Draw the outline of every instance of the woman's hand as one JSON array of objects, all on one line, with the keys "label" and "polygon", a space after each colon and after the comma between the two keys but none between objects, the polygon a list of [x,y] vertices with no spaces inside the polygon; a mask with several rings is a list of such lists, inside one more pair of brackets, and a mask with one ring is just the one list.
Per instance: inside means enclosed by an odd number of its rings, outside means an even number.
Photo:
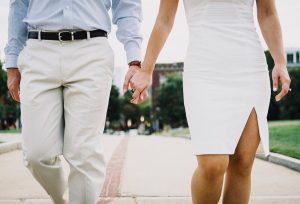
[{"label": "woman's hand", "polygon": [[148,98],[148,95],[147,90],[150,85],[152,81],[152,72],[147,70],[142,67],[143,68],[137,69],[136,68],[134,75],[129,79],[129,83],[131,88],[134,89],[134,94],[133,92],[131,103],[136,104],[142,103],[144,101]]},{"label": "woman's hand", "polygon": [[273,87],[273,91],[276,92],[278,89],[279,85],[281,85],[281,90],[279,94],[277,94],[275,98],[277,102],[279,101],[289,92],[290,88],[291,79],[290,79],[286,65],[275,65],[272,72]]}]

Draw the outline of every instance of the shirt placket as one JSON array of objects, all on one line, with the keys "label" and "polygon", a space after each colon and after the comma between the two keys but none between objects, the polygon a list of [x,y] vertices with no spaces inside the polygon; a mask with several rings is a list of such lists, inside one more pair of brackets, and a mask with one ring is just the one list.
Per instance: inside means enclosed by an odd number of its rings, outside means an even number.
[{"label": "shirt placket", "polygon": [[64,29],[73,29],[73,0],[64,0],[63,17],[63,25]]}]

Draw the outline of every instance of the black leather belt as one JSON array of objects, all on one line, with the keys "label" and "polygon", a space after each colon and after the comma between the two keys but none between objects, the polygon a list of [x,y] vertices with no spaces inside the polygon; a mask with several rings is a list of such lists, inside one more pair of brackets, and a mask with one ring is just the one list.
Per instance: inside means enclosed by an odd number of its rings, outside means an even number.
[{"label": "black leather belt", "polygon": [[64,41],[70,41],[87,39],[97,37],[107,37],[107,32],[102,30],[94,30],[92,31],[64,31],[56,32],[36,31],[29,31],[28,34],[28,39],[51,40]]}]

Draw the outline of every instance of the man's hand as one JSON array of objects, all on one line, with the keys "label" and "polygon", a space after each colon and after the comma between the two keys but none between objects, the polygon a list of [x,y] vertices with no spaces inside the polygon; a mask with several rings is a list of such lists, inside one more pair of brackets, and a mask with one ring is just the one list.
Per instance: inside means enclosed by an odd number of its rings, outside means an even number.
[{"label": "man's hand", "polygon": [[7,68],[7,86],[13,99],[16,101],[20,102],[20,85],[21,75],[18,69],[18,68],[13,67],[11,68]]},{"label": "man's hand", "polygon": [[123,91],[124,93],[128,91],[130,85],[130,81],[133,76],[140,68],[141,67],[137,66],[133,65],[135,66],[129,66],[129,68],[125,76],[125,80],[123,86]]},{"label": "man's hand", "polygon": [[290,78],[287,69],[285,65],[275,65],[272,72],[273,87],[273,91],[277,92],[279,84],[281,84],[281,89],[280,93],[276,95],[275,99],[277,100],[275,101],[279,101],[289,92],[290,88],[291,79]]},{"label": "man's hand", "polygon": [[131,103],[136,104],[138,104],[144,102],[148,97],[148,95],[147,90],[150,85],[152,81],[152,72],[146,71],[145,69],[141,68],[134,74],[130,81],[130,86],[135,90],[132,96],[132,98]]},{"label": "man's hand", "polygon": [[137,66],[130,66],[125,78],[124,86],[123,87],[125,93],[127,91],[129,86],[133,89],[134,89],[134,94],[133,92],[131,103],[137,104],[141,103],[147,99],[148,97],[147,89],[151,83],[152,79],[152,73],[148,72],[141,68]]}]

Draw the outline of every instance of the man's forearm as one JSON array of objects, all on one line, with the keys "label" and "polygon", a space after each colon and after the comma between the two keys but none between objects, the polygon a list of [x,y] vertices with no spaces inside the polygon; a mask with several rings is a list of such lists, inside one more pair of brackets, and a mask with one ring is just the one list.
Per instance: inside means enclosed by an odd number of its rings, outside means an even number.
[{"label": "man's forearm", "polygon": [[140,33],[140,23],[138,19],[134,18],[123,18],[125,19],[120,19],[117,23],[118,26],[117,37],[121,43],[123,43],[125,51],[126,51],[127,61],[128,63],[135,60],[141,61],[141,49],[142,37]]},{"label": "man's forearm", "polygon": [[118,39],[124,46],[126,52],[127,58],[128,63],[136,60],[141,62],[141,50],[142,36],[140,30],[140,26],[142,19],[142,15],[141,0],[113,0],[113,5],[112,9],[113,17],[113,23],[117,25],[118,29],[116,34]]},{"label": "man's forearm", "polygon": [[8,68],[16,68],[17,66],[17,62],[18,56],[20,52],[23,48],[25,44],[27,37],[27,29],[26,25],[23,21],[26,15],[28,7],[28,4],[29,0],[19,0],[17,1],[11,1],[11,2],[8,21],[8,42],[5,48],[5,67]]}]

